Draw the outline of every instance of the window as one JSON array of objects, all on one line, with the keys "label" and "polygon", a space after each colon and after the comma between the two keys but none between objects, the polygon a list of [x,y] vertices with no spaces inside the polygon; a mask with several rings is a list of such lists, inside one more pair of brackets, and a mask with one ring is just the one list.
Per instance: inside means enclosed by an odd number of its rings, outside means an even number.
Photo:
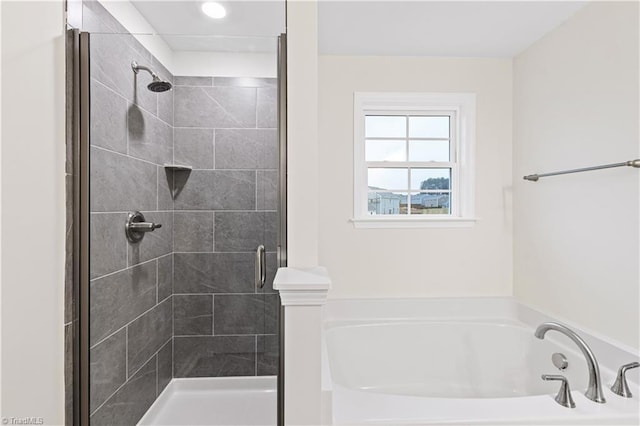
[{"label": "window", "polygon": [[473,224],[473,159],[475,116],[475,94],[410,94],[356,93],[354,101],[354,171],[354,223],[356,227],[394,227],[469,226]]}]

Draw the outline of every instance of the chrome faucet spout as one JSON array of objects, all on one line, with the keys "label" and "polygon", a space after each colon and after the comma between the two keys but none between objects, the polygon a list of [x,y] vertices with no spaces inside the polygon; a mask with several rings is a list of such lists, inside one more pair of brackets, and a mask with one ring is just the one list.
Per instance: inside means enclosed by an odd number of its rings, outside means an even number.
[{"label": "chrome faucet spout", "polygon": [[561,324],[553,322],[547,322],[540,325],[536,330],[534,334],[539,339],[543,339],[547,331],[553,330],[565,335],[573,341],[579,348],[585,357],[587,363],[589,375],[589,381],[585,396],[592,401],[599,403],[606,403],[601,383],[601,378],[598,364],[595,356],[585,341],[573,331],[567,327]]}]

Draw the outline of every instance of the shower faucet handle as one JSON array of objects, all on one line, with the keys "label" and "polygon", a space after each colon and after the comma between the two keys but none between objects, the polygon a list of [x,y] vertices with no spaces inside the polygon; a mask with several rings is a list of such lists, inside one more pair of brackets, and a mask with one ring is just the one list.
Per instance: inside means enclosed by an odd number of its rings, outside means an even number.
[{"label": "shower faucet handle", "polygon": [[627,398],[631,398],[632,394],[629,388],[626,378],[626,372],[630,369],[640,367],[640,362],[632,362],[624,365],[619,368],[615,382],[611,388],[612,392],[620,396]]},{"label": "shower faucet handle", "polygon": [[129,226],[130,229],[134,231],[141,232],[150,232],[158,228],[161,228],[162,226],[163,225],[151,222],[137,222],[135,223],[131,223]]},{"label": "shower faucet handle", "polygon": [[561,381],[561,385],[557,395],[554,399],[559,404],[565,407],[570,408],[575,408],[575,403],[572,398],[570,389],[568,381],[566,377],[562,375],[549,375],[543,374],[541,377],[543,380],[548,381],[554,380]]},{"label": "shower faucet handle", "polygon": [[130,212],[125,225],[125,233],[129,242],[134,243],[141,241],[146,233],[162,227],[160,223],[146,222],[144,215],[140,212]]}]

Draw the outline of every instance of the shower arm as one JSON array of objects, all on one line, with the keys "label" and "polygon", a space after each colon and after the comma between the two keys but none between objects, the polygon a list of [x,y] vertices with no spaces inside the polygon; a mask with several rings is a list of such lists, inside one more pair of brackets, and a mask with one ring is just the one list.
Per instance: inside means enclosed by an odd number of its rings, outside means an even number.
[{"label": "shower arm", "polygon": [[159,79],[159,76],[152,70],[148,67],[143,65],[139,65],[136,61],[132,61],[131,66],[135,74],[137,74],[141,70],[147,71],[153,78],[158,79]]}]

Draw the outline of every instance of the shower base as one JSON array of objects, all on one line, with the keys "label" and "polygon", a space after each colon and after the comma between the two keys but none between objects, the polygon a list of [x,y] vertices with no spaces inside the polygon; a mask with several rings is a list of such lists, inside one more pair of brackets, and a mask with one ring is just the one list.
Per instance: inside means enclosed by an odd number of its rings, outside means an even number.
[{"label": "shower base", "polygon": [[255,377],[195,378],[181,378],[173,379],[141,419],[138,425],[276,425],[277,419],[277,376],[260,376]]}]

